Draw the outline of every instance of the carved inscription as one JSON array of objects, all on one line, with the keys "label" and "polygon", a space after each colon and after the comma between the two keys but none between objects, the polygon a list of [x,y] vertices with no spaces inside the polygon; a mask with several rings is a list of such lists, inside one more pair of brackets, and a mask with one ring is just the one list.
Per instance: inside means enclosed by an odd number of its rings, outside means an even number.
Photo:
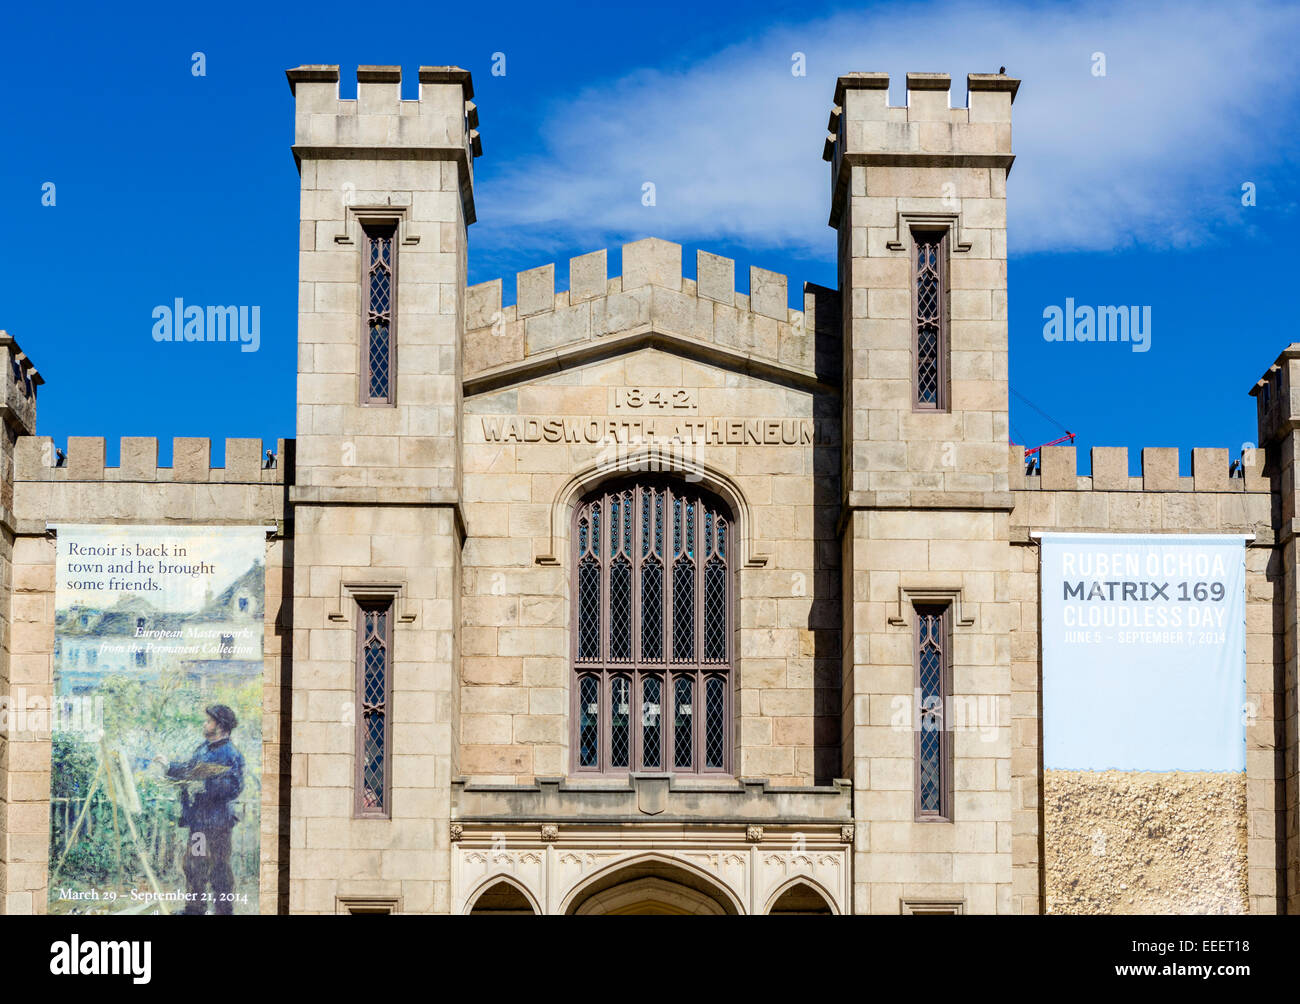
[{"label": "carved inscription", "polygon": [[611,389],[613,408],[617,410],[628,410],[646,413],[661,413],[666,414],[693,413],[698,410],[698,397],[695,389],[681,387],[616,387]]},{"label": "carved inscription", "polygon": [[687,417],[603,418],[563,417],[485,416],[481,418],[484,442],[495,443],[679,443],[695,445],[766,446],[780,445],[795,446],[822,444],[827,440],[811,419],[772,418],[700,419]]}]

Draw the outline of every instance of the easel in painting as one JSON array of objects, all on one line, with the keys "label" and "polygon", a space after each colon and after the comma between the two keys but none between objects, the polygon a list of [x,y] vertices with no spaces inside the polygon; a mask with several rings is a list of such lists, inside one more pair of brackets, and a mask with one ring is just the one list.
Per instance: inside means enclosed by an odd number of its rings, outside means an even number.
[{"label": "easel in painting", "polygon": [[[122,816],[149,883],[157,897],[156,903],[159,913],[168,913],[160,885],[148,859],[147,853],[136,827],[134,817],[142,808],[125,756],[119,749],[114,757],[108,749],[105,740],[101,737],[98,764],[84,802],[66,842],[64,850],[49,877],[52,886],[84,822],[94,797],[102,782],[111,805],[116,843],[119,884],[124,884],[122,861],[122,838],[118,827],[119,805],[119,792],[121,797]],[[128,908],[120,912],[140,912],[140,907]]]}]

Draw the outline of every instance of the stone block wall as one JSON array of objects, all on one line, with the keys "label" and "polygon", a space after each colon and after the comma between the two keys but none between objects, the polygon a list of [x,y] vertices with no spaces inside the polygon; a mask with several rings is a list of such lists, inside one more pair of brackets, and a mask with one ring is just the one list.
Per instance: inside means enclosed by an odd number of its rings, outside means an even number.
[{"label": "stone block wall", "polygon": [[[1011,912],[1011,760],[1007,519],[1006,513],[935,509],[930,511],[854,510],[845,533],[846,577],[845,618],[852,617],[852,641],[844,656],[845,720],[853,725],[852,745],[846,744],[846,767],[854,783],[856,808],[855,909],[861,913],[899,913],[901,902],[963,902],[968,913]],[[954,703],[946,718],[963,726],[952,731],[952,821],[917,821],[914,799],[916,688],[913,604],[928,601],[950,604],[950,636]]]},{"label": "stone block wall", "polygon": [[[1273,745],[1256,750],[1256,762],[1271,763],[1279,782],[1269,793],[1276,801],[1260,804],[1261,812],[1276,806],[1278,839],[1275,862],[1257,854],[1261,869],[1273,862],[1279,885],[1286,890],[1286,913],[1300,913],[1300,714],[1297,683],[1300,646],[1300,579],[1297,575],[1297,562],[1300,558],[1297,537],[1297,471],[1300,467],[1300,442],[1294,433],[1300,420],[1300,343],[1289,344],[1250,391],[1256,400],[1260,447],[1263,453],[1263,472],[1273,493],[1273,522],[1277,529],[1274,556],[1280,567],[1274,573],[1280,596],[1276,615],[1280,637],[1273,651],[1273,687],[1264,695],[1262,707],[1277,721]],[[1267,883],[1268,875],[1260,875],[1258,885]]]},{"label": "stone block wall", "polygon": [[[297,913],[337,913],[349,899],[388,901],[407,913],[448,911],[450,781],[456,768],[453,729],[456,720],[459,602],[459,539],[451,508],[342,506],[295,506],[294,663],[290,911]],[[358,818],[355,803],[357,614],[355,594],[375,585],[394,586],[389,715],[392,745],[384,757],[391,784],[389,819]]]},{"label": "stone block wall", "polygon": [[[825,388],[776,384],[734,369],[725,359],[711,365],[652,347],[646,342],[613,359],[592,362],[467,398],[463,431],[466,525],[461,708],[462,771],[477,782],[531,783],[533,777],[570,773],[571,512],[582,497],[610,479],[663,472],[712,490],[731,507],[739,545],[733,553],[733,585],[739,598],[733,747],[739,752],[735,773],[789,784],[829,783],[839,770],[838,676],[837,401]],[[639,407],[628,404],[628,389],[643,390]],[[664,407],[649,403],[657,393]]]}]

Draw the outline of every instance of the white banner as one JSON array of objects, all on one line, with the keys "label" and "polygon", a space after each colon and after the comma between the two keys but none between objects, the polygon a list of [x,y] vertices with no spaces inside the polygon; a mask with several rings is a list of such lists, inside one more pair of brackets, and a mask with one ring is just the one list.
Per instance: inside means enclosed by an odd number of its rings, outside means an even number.
[{"label": "white banner", "polygon": [[1245,762],[1245,540],[1241,537],[1194,535],[1043,534],[1041,556],[1041,612],[1046,912],[1050,913],[1244,913],[1247,906],[1247,848]]},{"label": "white banner", "polygon": [[1245,767],[1245,555],[1243,537],[1176,535],[1043,534],[1042,539],[1042,617],[1044,766],[1063,770],[1240,771]]}]

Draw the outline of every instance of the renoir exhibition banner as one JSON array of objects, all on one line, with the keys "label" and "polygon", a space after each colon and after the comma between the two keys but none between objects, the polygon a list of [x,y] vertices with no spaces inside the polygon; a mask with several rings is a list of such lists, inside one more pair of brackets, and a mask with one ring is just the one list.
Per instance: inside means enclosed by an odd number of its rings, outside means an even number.
[{"label": "renoir exhibition banner", "polygon": [[262,527],[59,526],[57,534],[50,850],[48,908],[50,913],[241,914],[258,912],[262,754],[263,627],[266,535]]},{"label": "renoir exhibition banner", "polygon": [[1047,912],[1052,913],[1237,913],[1246,911],[1245,702],[1245,540],[1241,536],[1044,534],[1041,552],[1042,715]]}]

